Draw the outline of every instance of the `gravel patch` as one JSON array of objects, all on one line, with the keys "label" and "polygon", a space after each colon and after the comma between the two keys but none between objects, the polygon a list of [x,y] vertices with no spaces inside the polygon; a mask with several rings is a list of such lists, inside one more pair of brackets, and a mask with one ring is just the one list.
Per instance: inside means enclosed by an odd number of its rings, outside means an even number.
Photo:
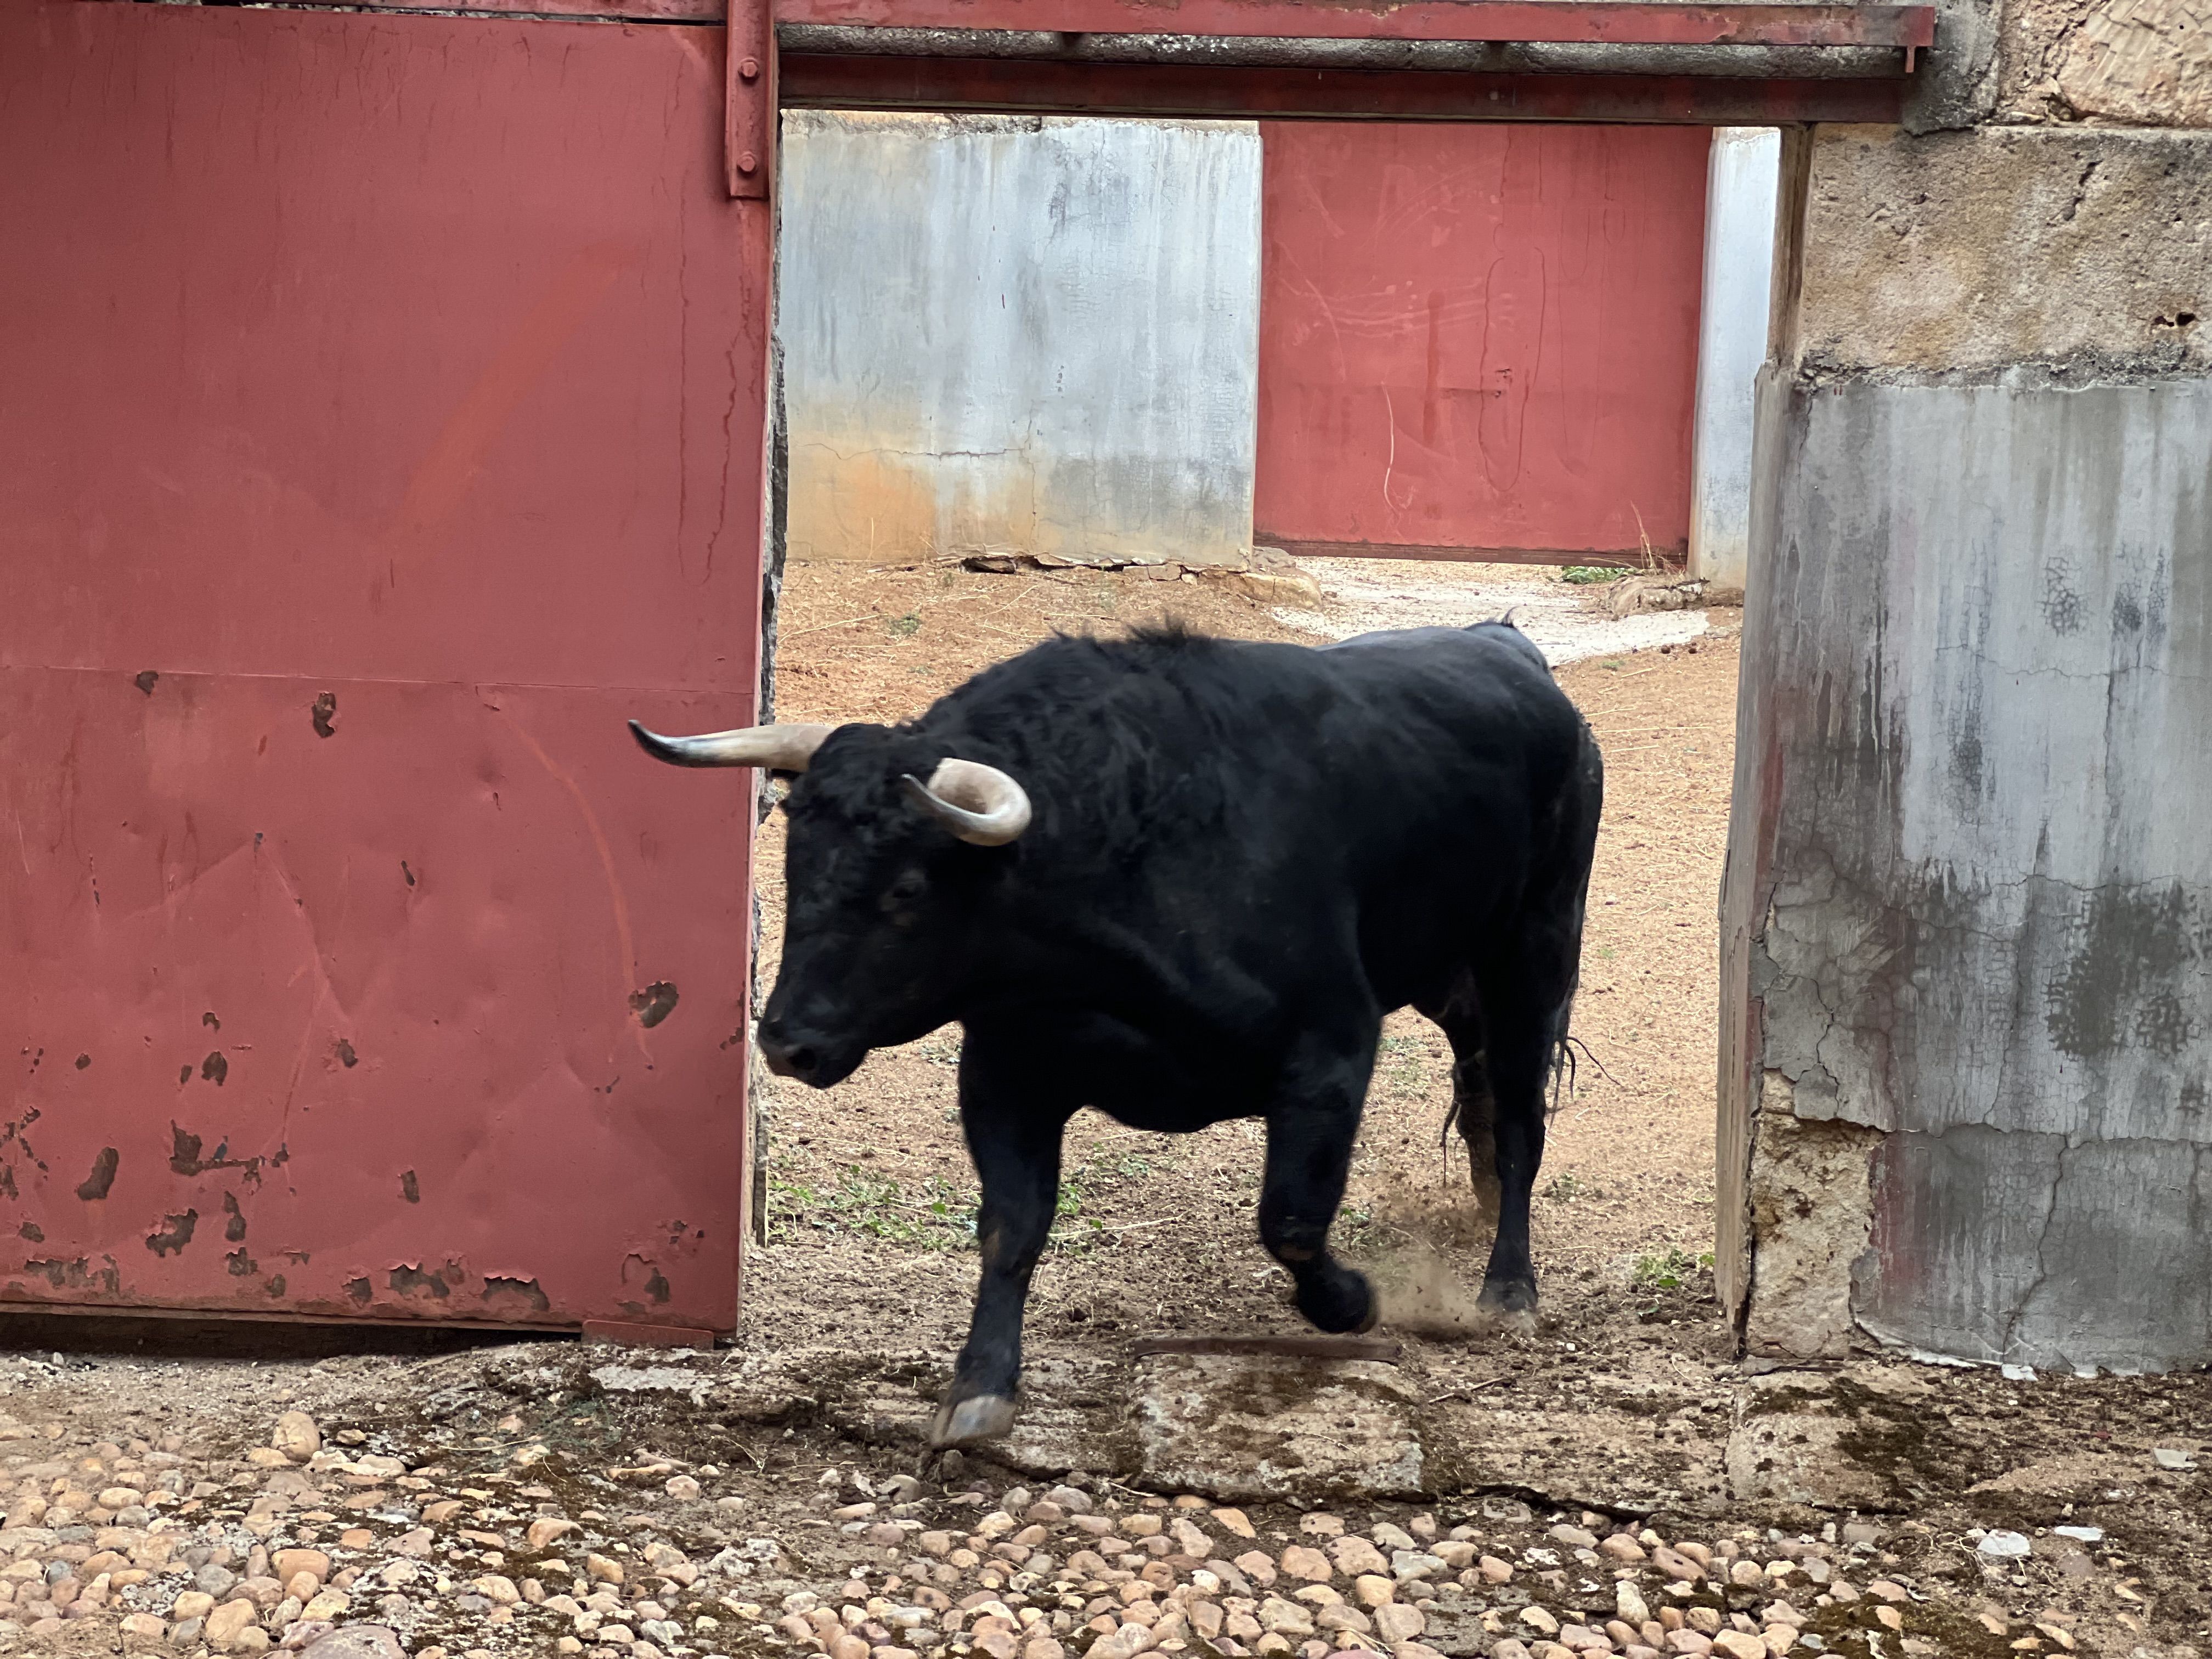
[{"label": "gravel patch", "polygon": [[1338,641],[1374,630],[1427,626],[1464,627],[1519,606],[1516,623],[1555,665],[1587,658],[1621,654],[1686,642],[1708,631],[1711,622],[1705,610],[1681,610],[1610,617],[1584,603],[1589,588],[1565,582],[1551,569],[1528,566],[1356,559],[1309,559],[1298,567],[1317,580],[1329,605],[1324,611],[1276,608],[1269,613],[1281,624]]}]

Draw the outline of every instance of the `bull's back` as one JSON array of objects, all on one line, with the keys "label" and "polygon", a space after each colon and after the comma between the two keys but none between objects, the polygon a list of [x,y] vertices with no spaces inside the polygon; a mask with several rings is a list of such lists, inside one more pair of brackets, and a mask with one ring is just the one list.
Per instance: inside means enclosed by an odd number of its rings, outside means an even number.
[{"label": "bull's back", "polygon": [[[1387,1004],[1425,998],[1495,930],[1513,925],[1526,894],[1546,887],[1551,870],[1573,855],[1588,738],[1584,723],[1527,636],[1501,623],[1466,629],[1428,629],[1363,635],[1315,654],[1340,682],[1329,752],[1340,785],[1354,792],[1340,821],[1348,882],[1358,896],[1359,949],[1370,981]],[[1340,756],[1364,743],[1364,763],[1341,768]]]},{"label": "bull's back", "polygon": [[947,724],[949,752],[975,751],[1028,781],[1042,805],[1030,857],[1054,871],[1052,904],[1084,906],[1158,942],[1185,975],[1234,969],[1232,977],[1297,1002],[1300,985],[1332,995],[1346,972],[1362,972],[1386,1002],[1413,1000],[1444,962],[1464,962],[1470,936],[1496,921],[1544,854],[1547,825],[1573,775],[1583,726],[1534,646],[1515,629],[1492,625],[1374,633],[1326,647],[1170,635],[1111,641],[1054,640],[978,678],[926,718]]}]

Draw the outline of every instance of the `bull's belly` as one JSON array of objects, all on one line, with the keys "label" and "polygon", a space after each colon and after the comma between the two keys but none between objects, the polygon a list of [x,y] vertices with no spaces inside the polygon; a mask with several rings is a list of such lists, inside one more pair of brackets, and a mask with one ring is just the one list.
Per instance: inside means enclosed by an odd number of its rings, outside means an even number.
[{"label": "bull's belly", "polygon": [[1201,1052],[1160,1040],[1122,1021],[1094,1012],[1039,1021],[1016,1039],[1010,1032],[994,1035],[1019,1042],[1021,1067],[1036,1078],[1040,1094],[1090,1107],[1133,1129],[1159,1133],[1190,1133],[1230,1120],[1262,1115],[1267,1110],[1275,1082],[1275,1066],[1240,1060],[1226,1053],[1226,1045]]},{"label": "bull's belly", "polygon": [[1247,1091],[1194,1091],[1159,1093],[1143,1097],[1119,1094],[1091,1100],[1085,1103],[1128,1128],[1157,1133],[1193,1133],[1226,1121],[1262,1115],[1267,1103]]}]

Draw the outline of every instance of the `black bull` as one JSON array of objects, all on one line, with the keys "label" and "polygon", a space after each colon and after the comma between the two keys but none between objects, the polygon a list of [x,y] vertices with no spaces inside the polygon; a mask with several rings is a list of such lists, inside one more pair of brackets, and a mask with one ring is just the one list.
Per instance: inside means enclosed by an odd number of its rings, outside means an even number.
[{"label": "black bull", "polygon": [[960,1115],[980,1182],[981,1279],[970,1333],[932,1434],[943,1445],[1001,1434],[1012,1423],[1026,1292],[1055,1213],[1063,1127],[1086,1104],[1142,1131],[1188,1132],[1245,1116],[1267,1123],[1261,1239],[1293,1279],[1297,1310],[1323,1332],[1364,1330],[1377,1316],[1370,1283],[1328,1251],[1385,1013],[1410,1004],[1441,1026],[1455,1049],[1455,1100],[1479,1188],[1493,1188],[1498,1221],[1480,1304],[1525,1323],[1537,1304],[1528,1209],[1544,1144],[1546,1085],[1565,1042],[1603,781],[1597,744],[1531,643],[1508,624],[1374,633],[1322,649],[1154,631],[1114,641],[1058,637],[977,676],[906,726],[766,727],[693,739],[639,738],[658,757],[690,765],[757,764],[790,774],[786,952],[757,1037],[775,1070],[824,1089],[849,1076],[868,1053],[961,1022]]}]

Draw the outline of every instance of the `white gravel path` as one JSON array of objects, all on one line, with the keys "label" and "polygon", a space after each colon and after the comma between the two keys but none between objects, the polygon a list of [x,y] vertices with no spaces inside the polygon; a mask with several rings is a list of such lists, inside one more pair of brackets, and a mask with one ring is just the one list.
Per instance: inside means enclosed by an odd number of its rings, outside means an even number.
[{"label": "white gravel path", "polygon": [[1464,626],[1493,617],[1510,606],[1525,607],[1518,623],[1554,665],[1591,657],[1630,653],[1688,641],[1709,629],[1708,612],[1701,610],[1640,613],[1616,620],[1584,603],[1591,589],[1565,582],[1547,567],[1362,559],[1304,559],[1299,567],[1317,579],[1332,605],[1328,613],[1279,608],[1271,613],[1284,624],[1339,641],[1372,630],[1436,625]]}]

